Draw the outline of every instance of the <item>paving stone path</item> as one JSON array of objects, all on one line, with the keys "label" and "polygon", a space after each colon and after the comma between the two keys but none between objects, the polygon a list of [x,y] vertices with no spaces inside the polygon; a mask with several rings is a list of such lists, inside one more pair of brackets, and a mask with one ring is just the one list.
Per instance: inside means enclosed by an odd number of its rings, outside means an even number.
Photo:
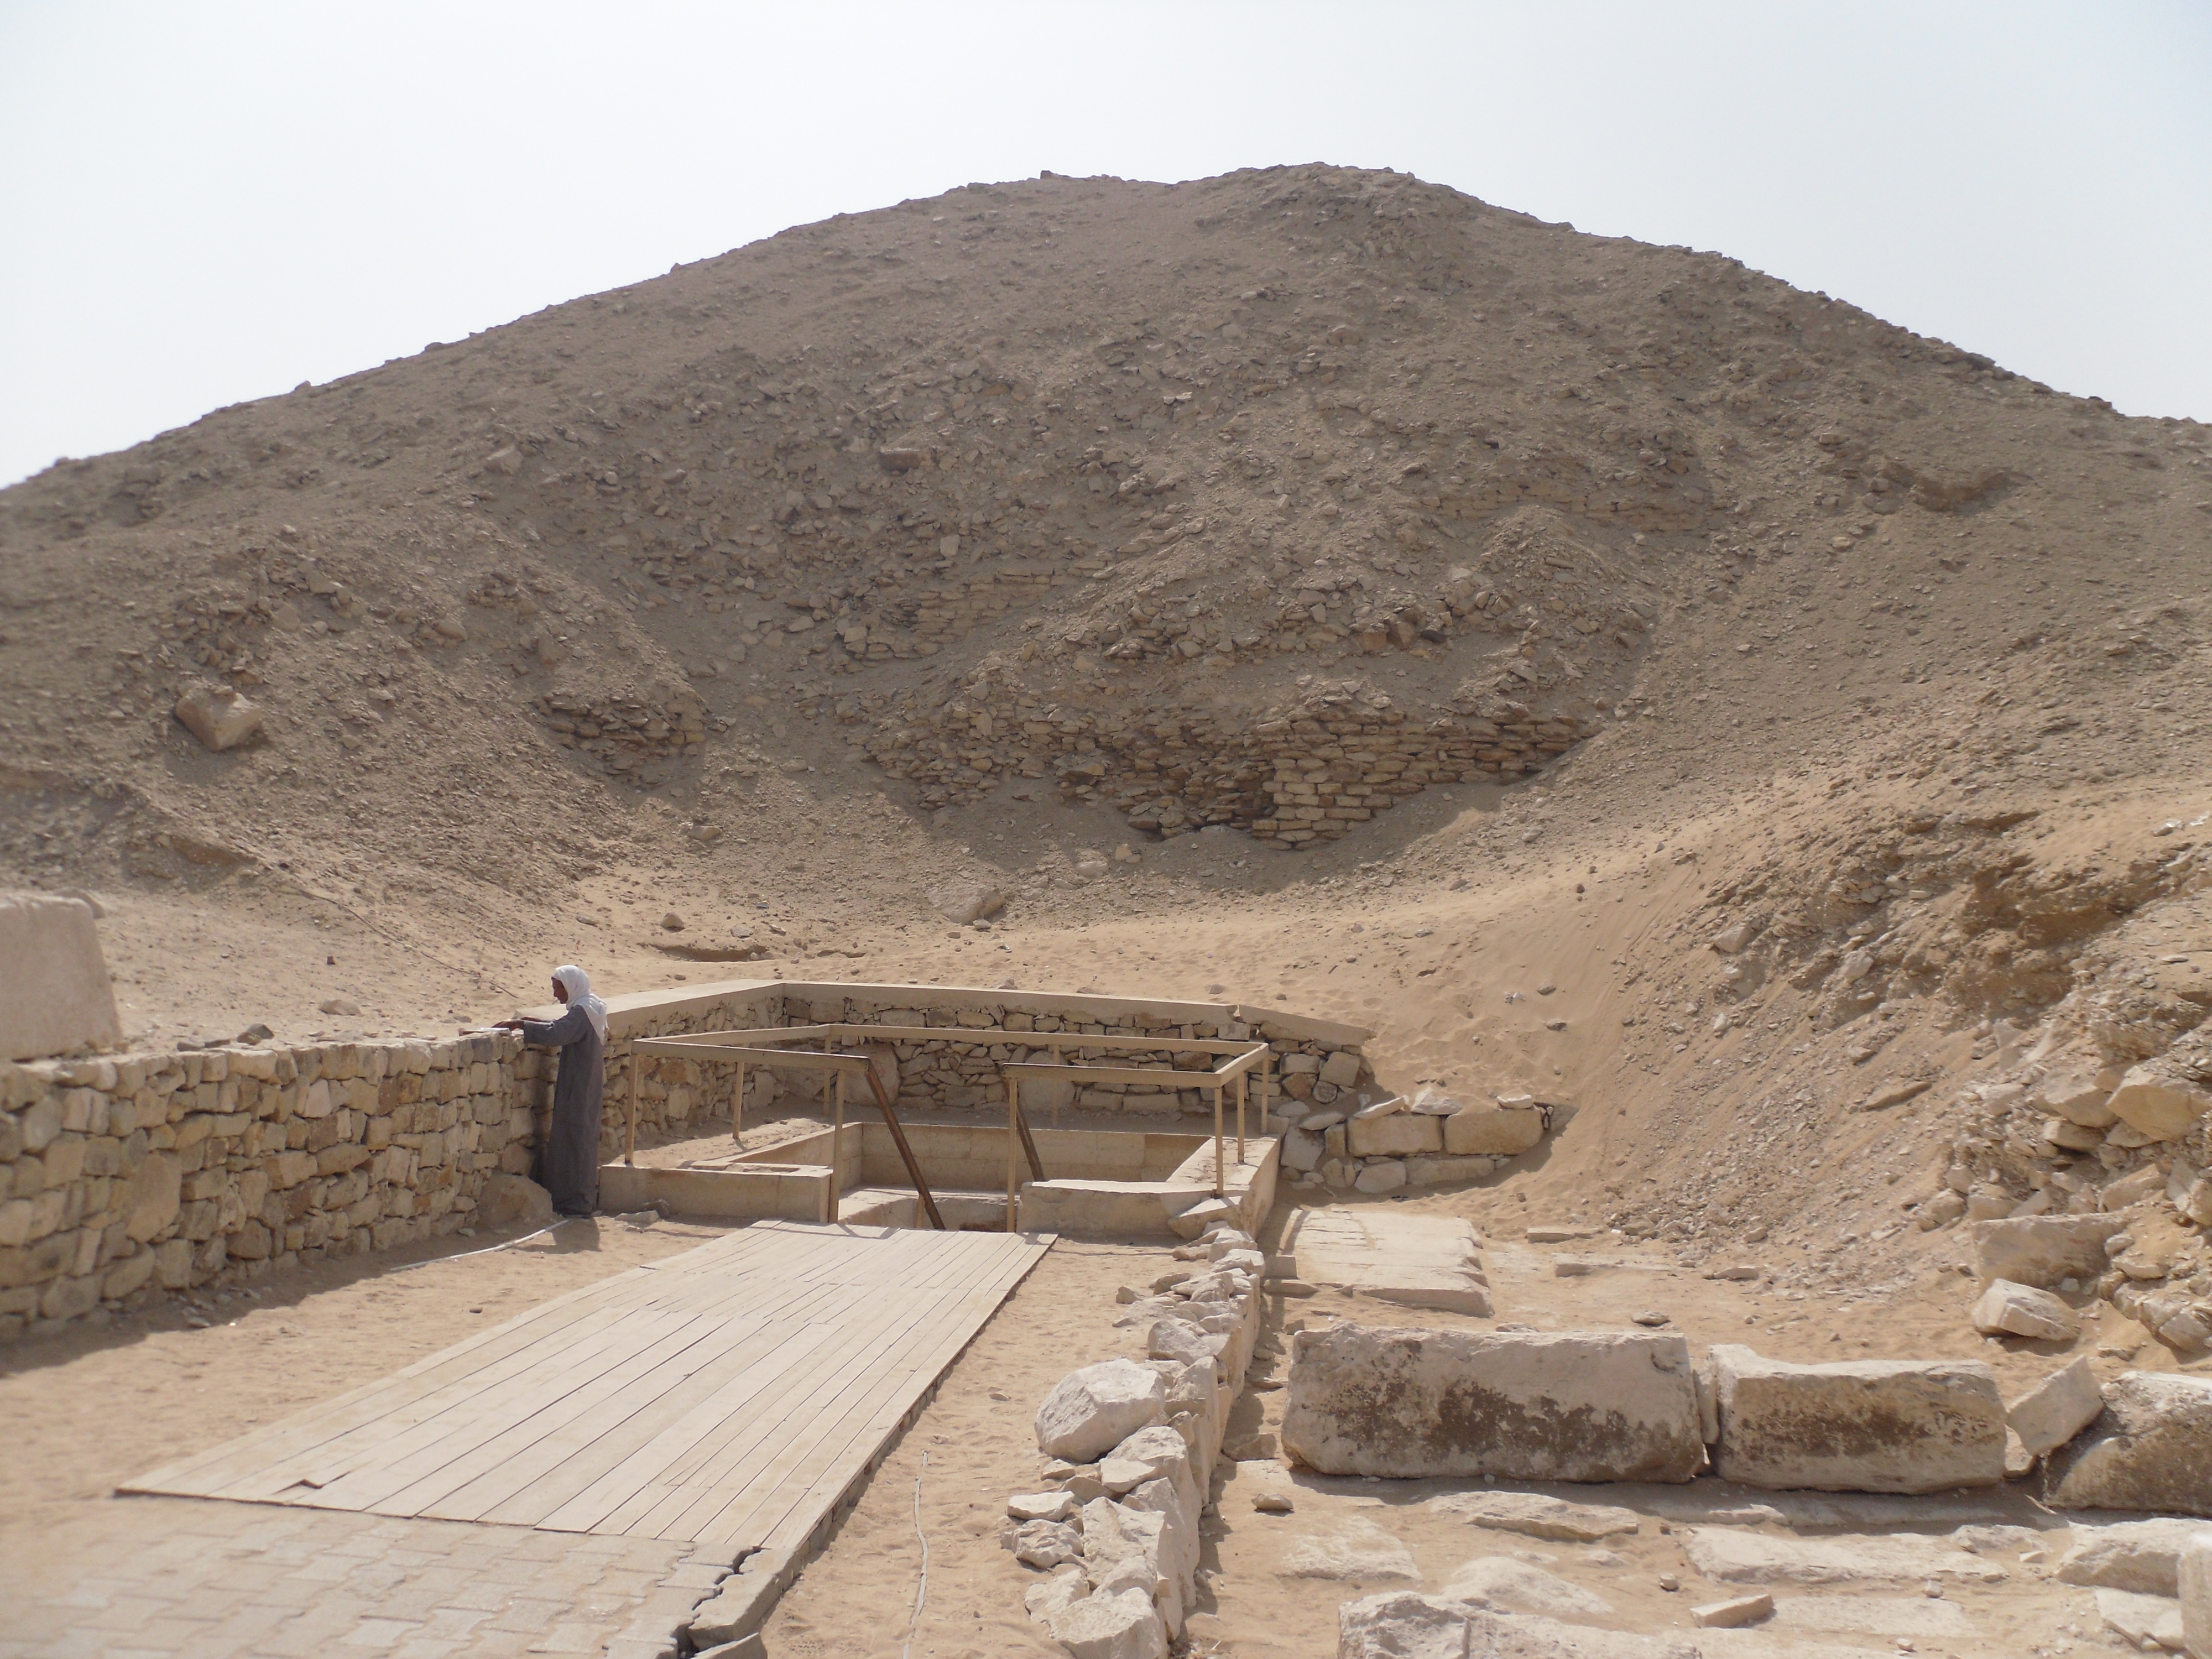
[{"label": "paving stone path", "polygon": [[675,1652],[673,1631],[728,1570],[728,1560],[694,1559],[690,1544],[206,1500],[130,1497],[92,1505],[37,1540],[0,1537],[0,1659],[324,1659],[351,1652],[408,1659],[493,1659],[533,1654],[607,1656],[609,1659],[660,1659]]}]

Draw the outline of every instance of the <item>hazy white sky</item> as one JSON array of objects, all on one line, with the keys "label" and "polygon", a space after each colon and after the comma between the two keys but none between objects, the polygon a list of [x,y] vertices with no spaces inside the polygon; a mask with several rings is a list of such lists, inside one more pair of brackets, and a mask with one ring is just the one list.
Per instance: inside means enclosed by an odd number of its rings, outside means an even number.
[{"label": "hazy white sky", "polygon": [[0,483],[68,456],[119,448],[221,405],[333,377],[825,216],[1042,170],[1167,179],[1310,160],[1396,168],[1580,228],[1718,251],[2130,413],[2212,416],[2212,15],[2202,3],[1593,4],[1182,3],[1164,4],[496,3],[0,3]]}]

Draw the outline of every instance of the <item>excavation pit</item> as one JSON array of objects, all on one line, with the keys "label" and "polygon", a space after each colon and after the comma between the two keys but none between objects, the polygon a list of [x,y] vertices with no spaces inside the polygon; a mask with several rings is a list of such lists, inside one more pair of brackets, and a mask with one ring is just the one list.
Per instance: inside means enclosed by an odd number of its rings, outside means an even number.
[{"label": "excavation pit", "polygon": [[[1260,1132],[1274,1085],[1272,1045],[1233,1019],[1227,1036],[1118,1034],[1097,1030],[1031,1033],[1026,1043],[990,1045],[1006,1113],[1004,1125],[908,1122],[896,1107],[901,1047],[946,1042],[948,1027],[848,1022],[756,1027],[632,1040],[632,1054],[731,1067],[733,1135],[741,1134],[746,1070],[756,1067],[811,1075],[824,1082],[833,1121],[819,1132],[763,1149],[691,1160],[678,1170],[635,1165],[638,1064],[629,1066],[624,1160],[602,1168],[602,1205],[741,1220],[772,1216],[827,1223],[1133,1237],[1186,1236],[1197,1231],[1196,1211],[1256,1227],[1272,1206],[1279,1158],[1277,1137]],[[1023,1097],[1048,1102],[1052,1116],[1086,1083],[1176,1092],[1195,1087],[1211,1100],[1212,1133],[1032,1127]],[[870,1094],[881,1121],[847,1121],[848,1088]]]}]

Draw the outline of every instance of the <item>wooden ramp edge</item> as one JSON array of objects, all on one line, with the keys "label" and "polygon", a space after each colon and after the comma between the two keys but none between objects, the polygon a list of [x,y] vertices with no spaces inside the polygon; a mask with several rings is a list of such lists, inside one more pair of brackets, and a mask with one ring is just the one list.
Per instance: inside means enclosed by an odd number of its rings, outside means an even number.
[{"label": "wooden ramp edge", "polygon": [[944,1232],[764,1220],[699,1247],[563,1294],[400,1370],[120,1486],[119,1492],[198,1497],[696,1542],[732,1548],[811,1548],[975,1334],[1055,1242],[1054,1235]]}]

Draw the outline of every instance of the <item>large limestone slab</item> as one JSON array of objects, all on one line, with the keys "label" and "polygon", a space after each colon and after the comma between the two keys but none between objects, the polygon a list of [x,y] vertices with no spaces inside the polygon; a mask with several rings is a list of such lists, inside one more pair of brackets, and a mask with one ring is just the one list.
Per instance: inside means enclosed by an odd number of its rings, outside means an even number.
[{"label": "large limestone slab", "polygon": [[1278,1571],[1282,1577],[1332,1579],[1364,1583],[1420,1582],[1421,1572],[1406,1546],[1387,1529],[1364,1517],[1352,1516],[1333,1534],[1302,1535],[1293,1540]]},{"label": "large limestone slab", "polygon": [[1972,1638],[1978,1632],[1960,1602],[1947,1597],[1929,1597],[1923,1591],[1910,1595],[1857,1593],[1785,1596],[1776,1600],[1773,1626],[1780,1632],[1824,1634],[1862,1633],[1885,1637],[1958,1642]]},{"label": "large limestone slab", "polygon": [[2186,1650],[2191,1659],[2212,1659],[2212,1529],[2200,1530],[2183,1550],[2179,1565],[2179,1589]]},{"label": "large limestone slab", "polygon": [[1613,1617],[1613,1607],[1600,1596],[1538,1567],[1505,1556],[1482,1556],[1465,1561],[1454,1570],[1445,1587],[1445,1595],[1475,1601],[1499,1612],[1540,1615],[1573,1624]]},{"label": "large limestone slab", "polygon": [[1355,1118],[1347,1124],[1348,1148],[1354,1156],[1396,1158],[1411,1154],[1434,1153],[1443,1151],[1443,1132],[1436,1117],[1396,1111],[1369,1120]]},{"label": "large limestone slab", "polygon": [[1511,1157],[1532,1149],[1543,1139],[1543,1114],[1532,1107],[1502,1107],[1484,1103],[1466,1107],[1443,1121],[1443,1149],[1449,1153]]},{"label": "large limestone slab", "polygon": [[0,998],[0,1058],[23,1060],[66,1054],[82,1048],[111,1048],[120,1043],[120,1030],[110,980],[95,931],[93,908],[82,900],[40,893],[0,892],[0,965],[9,989]]},{"label": "large limestone slab", "polygon": [[2111,1213],[2015,1218],[1970,1223],[1966,1228],[1972,1243],[1977,1277],[1984,1285],[2002,1279],[2046,1290],[2057,1289],[2068,1279],[2084,1283],[2095,1279],[2107,1267],[2105,1240],[2126,1228],[2126,1218]]},{"label": "large limestone slab", "polygon": [[2094,1592],[2098,1614],[2104,1626],[2141,1650],[2169,1651],[2182,1649],[2186,1641],[2185,1617],[2179,1602],[2169,1597],[2101,1588]]},{"label": "large limestone slab", "polygon": [[1985,1364],[1961,1361],[1856,1361],[1804,1366],[1769,1359],[1738,1345],[1716,1345],[1711,1351],[1721,1434],[1714,1455],[1716,1472],[1723,1479],[1764,1488],[1911,1493],[2000,1484],[2004,1477],[2006,1419],[1994,1376]]},{"label": "large limestone slab", "polygon": [[2166,1056],[2134,1067],[2125,1073],[2106,1103],[2108,1109],[2126,1123],[2154,1140],[2165,1141],[2183,1138],[2212,1109],[2212,1092],[2181,1070],[2173,1059]]},{"label": "large limestone slab", "polygon": [[2212,1377],[2130,1372],[2105,1385],[2103,1410],[2088,1430],[2050,1457],[2045,1498],[2052,1506],[2068,1509],[2122,1509],[2212,1516]]},{"label": "large limestone slab", "polygon": [[1409,1478],[1491,1475],[1528,1480],[1683,1482],[1694,1478],[1705,1461],[1687,1341],[1676,1334],[1493,1333],[1342,1326],[1294,1337],[1281,1444],[1292,1460],[1324,1473]]},{"label": "large limestone slab", "polygon": [[1550,1619],[1492,1612],[1471,1599],[1401,1590],[1348,1601],[1340,1608],[1337,1659],[1693,1659],[1698,1650],[1669,1636],[1647,1636],[1561,1623]]},{"label": "large limestone slab", "polygon": [[1471,1225],[1462,1219],[1361,1206],[1304,1210],[1294,1218],[1283,1245],[1293,1265],[1292,1276],[1304,1282],[1347,1290],[1393,1304],[1489,1317],[1493,1307],[1480,1263],[1479,1241]]},{"label": "large limestone slab", "polygon": [[2179,1561],[2185,1547],[2207,1530],[2201,1521],[2172,1518],[2075,1528],[2069,1547],[2059,1561],[2055,1574],[2063,1583],[2112,1589],[2144,1595],[2173,1597],[2179,1595]]},{"label": "large limestone slab", "polygon": [[1616,1506],[1577,1504],[1538,1493],[1490,1491],[1448,1494],[1429,1500],[1429,1508],[1479,1527],[1555,1541],[1595,1542],[1609,1537],[1634,1534],[1640,1529],[1640,1517],[1634,1510]]},{"label": "large limestone slab", "polygon": [[2008,1577],[2005,1567],[1944,1541],[1909,1536],[1807,1539],[1773,1536],[1721,1528],[1692,1528],[1683,1547],[1692,1565],[1707,1578],[1723,1583],[1817,1585],[1839,1583],[1917,1586],[1928,1581],[1996,1583]]}]

